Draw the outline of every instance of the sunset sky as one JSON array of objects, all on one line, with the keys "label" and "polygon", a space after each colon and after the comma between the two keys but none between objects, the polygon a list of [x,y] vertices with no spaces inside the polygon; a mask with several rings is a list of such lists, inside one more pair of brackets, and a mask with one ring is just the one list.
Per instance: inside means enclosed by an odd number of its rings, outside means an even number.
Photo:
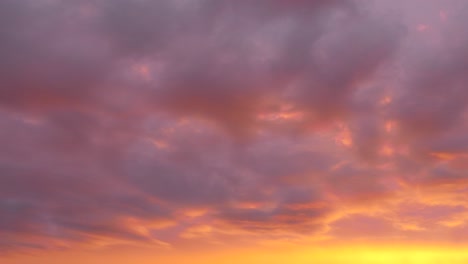
[{"label": "sunset sky", "polygon": [[468,0],[62,0],[0,0],[0,264],[154,264],[399,264],[468,263]]}]

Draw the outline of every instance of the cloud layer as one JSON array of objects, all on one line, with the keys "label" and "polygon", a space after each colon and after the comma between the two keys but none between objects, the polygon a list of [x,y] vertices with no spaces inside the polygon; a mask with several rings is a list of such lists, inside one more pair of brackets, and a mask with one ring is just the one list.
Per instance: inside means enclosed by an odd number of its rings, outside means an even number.
[{"label": "cloud layer", "polygon": [[77,246],[101,247],[138,244],[152,245],[156,248],[257,243],[276,241],[378,241],[466,243],[467,195],[468,182],[465,175],[468,145],[466,74],[468,34],[464,30],[468,5],[462,1],[394,1],[390,4],[365,1],[227,1],[223,0],[169,1],[84,0],[69,2],[54,0],[26,1],[0,0],[0,249],[0,253],[45,249],[59,249]]}]

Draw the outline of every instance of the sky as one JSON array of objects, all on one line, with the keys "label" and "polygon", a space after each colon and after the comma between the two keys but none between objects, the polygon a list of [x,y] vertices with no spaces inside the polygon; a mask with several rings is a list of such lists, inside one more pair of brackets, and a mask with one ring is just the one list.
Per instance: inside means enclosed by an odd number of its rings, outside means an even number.
[{"label": "sky", "polygon": [[4,264],[104,263],[127,264],[169,263],[324,264],[371,263],[468,263],[468,30],[468,0],[180,0],[0,0],[0,262]]}]

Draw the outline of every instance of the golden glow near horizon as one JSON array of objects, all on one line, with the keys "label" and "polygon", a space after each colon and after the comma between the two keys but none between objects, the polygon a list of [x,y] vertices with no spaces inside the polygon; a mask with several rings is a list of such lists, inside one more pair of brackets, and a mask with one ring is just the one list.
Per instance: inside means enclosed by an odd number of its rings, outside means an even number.
[{"label": "golden glow near horizon", "polygon": [[[191,263],[196,264],[213,264],[217,263],[230,264],[246,263],[263,264],[282,264],[286,263],[303,264],[348,264],[352,263],[365,264],[438,264],[442,263],[459,264],[465,264],[468,260],[468,248],[460,247],[449,247],[402,245],[394,246],[356,245],[344,246],[314,246],[295,248],[288,247],[268,250],[264,249],[249,250],[241,249],[226,251],[181,252],[163,253],[155,254],[150,251],[144,252],[134,252],[130,254],[117,254],[117,252],[109,252],[102,254],[90,251],[85,253],[81,252],[72,253],[76,258],[70,258],[70,254],[60,253],[52,253],[49,259],[43,262],[33,262],[39,264],[57,264],[61,263],[78,264],[86,262],[88,264],[98,264],[104,261],[111,261],[115,264],[128,264],[132,263],[145,264],[151,264],[155,262],[173,264]],[[29,264],[38,259],[37,256],[22,256],[9,263],[14,264]]]}]

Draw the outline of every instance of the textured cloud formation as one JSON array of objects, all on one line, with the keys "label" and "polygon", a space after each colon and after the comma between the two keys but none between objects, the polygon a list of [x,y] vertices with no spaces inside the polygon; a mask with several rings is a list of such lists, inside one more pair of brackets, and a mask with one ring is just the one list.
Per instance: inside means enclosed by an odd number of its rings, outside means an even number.
[{"label": "textured cloud formation", "polygon": [[0,8],[0,253],[37,249],[58,249],[76,247],[101,247],[144,244],[159,248],[192,246],[198,244],[266,243],[283,239],[294,242],[309,241],[425,241],[466,243],[468,213],[466,207],[468,182],[465,174],[468,145],[466,72],[468,35],[464,29],[468,5],[463,1],[392,1],[384,2],[324,0],[310,1],[256,0],[252,1],[202,0],[191,1],[103,0],[60,1],[56,0],[2,0]]}]

